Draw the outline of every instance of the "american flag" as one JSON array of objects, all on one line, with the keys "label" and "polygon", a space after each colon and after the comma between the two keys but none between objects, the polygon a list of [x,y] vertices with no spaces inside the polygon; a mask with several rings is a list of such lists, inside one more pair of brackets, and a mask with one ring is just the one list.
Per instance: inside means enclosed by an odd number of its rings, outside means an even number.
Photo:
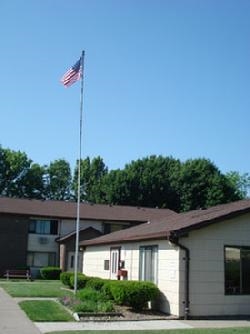
[{"label": "american flag", "polygon": [[68,87],[75,83],[76,81],[80,80],[81,76],[82,67],[81,62],[81,57],[63,76],[60,80],[65,87]]}]

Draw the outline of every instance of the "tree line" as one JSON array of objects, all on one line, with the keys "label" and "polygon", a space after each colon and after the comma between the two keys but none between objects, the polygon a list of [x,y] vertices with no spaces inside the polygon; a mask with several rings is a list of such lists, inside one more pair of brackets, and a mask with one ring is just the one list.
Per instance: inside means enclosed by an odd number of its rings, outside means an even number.
[{"label": "tree line", "polygon": [[[180,212],[204,208],[241,199],[246,198],[250,187],[250,177],[248,173],[242,174],[235,171],[223,174],[213,162],[206,158],[190,159],[183,162],[172,157],[154,156],[154,155],[133,161],[125,165],[124,169],[109,170],[101,157],[81,159],[80,191],[81,201],[103,204],[112,204],[167,208]],[[26,153],[0,147],[0,196],[49,200],[76,200],[77,193],[78,161],[72,173],[69,162],[63,159],[53,161],[48,165],[41,166],[29,159]]]}]

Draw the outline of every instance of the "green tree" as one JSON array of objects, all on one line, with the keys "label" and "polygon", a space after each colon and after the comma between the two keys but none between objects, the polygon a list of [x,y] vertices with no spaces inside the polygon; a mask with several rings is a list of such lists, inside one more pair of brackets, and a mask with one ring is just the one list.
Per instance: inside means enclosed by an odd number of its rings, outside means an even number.
[{"label": "green tree", "polygon": [[26,154],[19,151],[16,152],[9,149],[0,148],[0,161],[1,159],[0,168],[0,191],[1,195],[6,196],[11,196],[18,197],[22,196],[23,190],[24,189],[20,189],[20,183],[22,183],[23,178],[29,169],[32,161],[28,158]]},{"label": "green tree", "polygon": [[49,166],[45,168],[44,180],[45,194],[46,199],[61,200],[69,200],[71,197],[71,169],[69,163],[63,159],[52,161]]},{"label": "green tree", "polygon": [[44,199],[45,197],[45,187],[43,177],[44,177],[45,169],[44,167],[39,165],[40,164],[33,163],[35,164],[32,163],[30,167],[20,180],[18,187],[19,191],[21,190],[18,197],[26,198],[39,199]]},{"label": "green tree", "polygon": [[104,183],[105,202],[117,204],[152,207],[168,208],[169,207],[178,210],[180,206],[178,194],[176,190],[177,186],[180,167],[180,161],[170,157],[165,158],[161,156],[151,156],[139,160],[133,161],[122,170],[111,171],[104,179],[103,185]]},{"label": "green tree", "polygon": [[102,180],[102,196],[101,203],[107,203],[151,207],[168,208],[178,212],[210,207],[214,205],[233,201],[240,198],[236,192],[234,187],[212,162],[206,159],[192,159],[182,163],[171,157],[151,156],[127,164],[123,170],[110,171]]},{"label": "green tree", "polygon": [[240,174],[239,172],[235,171],[231,171],[225,174],[226,177],[230,183],[235,189],[238,196],[243,199],[249,197],[250,191],[250,177],[249,173]]},{"label": "green tree", "polygon": [[99,203],[108,204],[131,205],[132,205],[130,200],[128,199],[130,198],[129,181],[127,175],[127,173],[123,170],[118,169],[116,170],[112,170],[108,173],[102,178],[100,183],[101,185],[101,189],[99,193],[100,194]]},{"label": "green tree", "polygon": [[[126,205],[167,208],[177,211],[177,212],[209,207],[218,204],[229,202],[248,197],[250,186],[250,177],[248,173],[242,175],[237,172],[231,172],[225,175],[208,159],[190,159],[182,163],[178,160],[171,157],[151,156],[128,163],[123,169],[109,171],[101,157],[97,157],[91,160],[87,158],[81,161],[80,190],[81,200],[96,203],[108,203]],[[49,166],[41,166],[32,162],[25,153],[8,149],[3,149],[0,145],[0,196],[46,199],[67,200],[77,198],[78,168],[75,168],[73,182],[69,163],[62,159],[51,162]]]},{"label": "green tree", "polygon": [[127,173],[127,177],[129,181],[129,187],[131,200],[131,204],[150,207],[154,207],[167,208],[171,207],[178,210],[180,204],[176,190],[176,185],[177,185],[180,166],[180,161],[171,157],[152,156],[134,161],[130,164],[125,166],[125,172]]},{"label": "green tree", "polygon": [[0,146],[0,195],[9,197],[30,198],[43,198],[44,187],[43,182],[43,177],[44,169],[37,164],[33,164],[31,160],[27,156],[25,153],[19,151],[15,151],[8,149],[4,149]]},{"label": "green tree", "polygon": [[[99,203],[102,202],[102,180],[104,176],[109,172],[103,161],[102,157],[97,157],[91,160],[88,156],[87,158],[81,161],[80,169],[81,173],[80,174],[80,199],[83,201],[87,201],[95,203]],[[78,160],[77,165],[74,172],[73,186],[73,190],[76,198],[77,198],[78,178]]]},{"label": "green tree", "polygon": [[179,191],[181,207],[181,211],[186,211],[205,208],[218,204],[230,202],[239,199],[239,196],[235,193],[235,189],[229,181],[209,159],[192,159],[188,160],[182,164],[181,169],[179,183]]}]

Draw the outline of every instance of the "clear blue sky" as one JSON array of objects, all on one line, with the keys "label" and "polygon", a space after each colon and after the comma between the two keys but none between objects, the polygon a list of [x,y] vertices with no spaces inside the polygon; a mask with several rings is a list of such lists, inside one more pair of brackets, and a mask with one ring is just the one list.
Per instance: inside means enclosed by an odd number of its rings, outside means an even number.
[{"label": "clear blue sky", "polygon": [[250,120],[250,0],[76,0],[72,1],[54,0],[33,1],[2,0],[0,6],[1,73],[0,88],[1,93],[0,104],[1,111],[0,140],[2,147],[25,152],[33,161],[43,165],[60,158],[67,159],[73,166],[78,157],[79,139],[79,110],[80,88],[79,82],[66,89],[58,82],[65,71],[79,59],[82,49],[86,52],[85,69],[83,144],[83,157],[101,156],[109,169],[123,168],[125,163],[154,154],[173,157],[182,160],[204,157],[214,162],[222,172],[235,170],[241,173],[250,172],[249,138]]}]

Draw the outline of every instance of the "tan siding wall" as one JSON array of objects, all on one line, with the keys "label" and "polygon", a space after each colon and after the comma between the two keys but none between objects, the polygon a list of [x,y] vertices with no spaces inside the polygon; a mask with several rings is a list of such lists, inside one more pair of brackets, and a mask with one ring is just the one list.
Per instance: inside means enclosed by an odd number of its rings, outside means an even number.
[{"label": "tan siding wall", "polygon": [[[180,311],[179,306],[179,283],[178,285],[179,277],[179,249],[174,247],[167,241],[149,241],[145,242],[128,243],[121,245],[121,260],[125,260],[125,268],[128,272],[128,280],[139,280],[139,247],[147,245],[158,245],[159,249],[158,254],[158,286],[162,293],[161,297],[157,303],[157,308],[166,313],[174,314],[178,316]],[[109,271],[104,271],[104,260],[110,258],[110,246],[91,246],[93,247],[88,247],[84,253],[84,262],[83,271],[86,275],[95,276],[106,278],[110,277]]]},{"label": "tan siding wall", "polygon": [[110,252],[109,248],[104,246],[105,247],[99,246],[101,247],[90,247],[86,250],[88,251],[84,251],[83,258],[83,273],[89,276],[99,277],[108,279],[109,277],[110,279],[110,274],[109,270],[104,270],[104,260],[110,260]]},{"label": "tan siding wall", "polygon": [[178,248],[174,248],[168,241],[156,240],[151,241],[139,242],[128,244],[122,245],[121,259],[125,261],[125,267],[128,271],[128,280],[139,280],[139,247],[149,245],[158,245],[158,280],[157,285],[161,292],[161,296],[157,303],[157,308],[166,313],[169,313],[175,315],[179,315],[180,310],[179,309],[179,252]]},{"label": "tan siding wall", "polygon": [[228,221],[215,224],[203,229],[191,232],[188,238],[182,238],[181,243],[187,246],[190,250],[190,314],[194,316],[234,315],[249,314],[250,306],[250,295],[234,296],[224,295],[224,245],[245,246],[250,246],[250,215],[248,214]]},{"label": "tan siding wall", "polygon": [[[240,315],[249,314],[250,306],[250,295],[238,296],[229,296],[224,294],[224,245],[245,246],[250,246],[250,213],[243,216],[223,222],[212,225],[202,229],[190,232],[188,237],[179,239],[182,244],[190,249],[190,316],[209,316]],[[128,271],[128,279],[133,280],[138,280],[139,274],[139,247],[143,245],[159,245],[158,262],[158,286],[162,293],[162,297],[159,304],[161,310],[167,313],[179,316],[184,316],[185,261],[184,259],[185,253],[176,246],[166,241],[135,242],[121,245],[121,260],[125,260],[125,267]],[[104,271],[104,259],[109,259],[109,246],[98,247],[88,247],[85,253],[85,269],[87,274],[102,277],[109,278],[109,273]]]}]

